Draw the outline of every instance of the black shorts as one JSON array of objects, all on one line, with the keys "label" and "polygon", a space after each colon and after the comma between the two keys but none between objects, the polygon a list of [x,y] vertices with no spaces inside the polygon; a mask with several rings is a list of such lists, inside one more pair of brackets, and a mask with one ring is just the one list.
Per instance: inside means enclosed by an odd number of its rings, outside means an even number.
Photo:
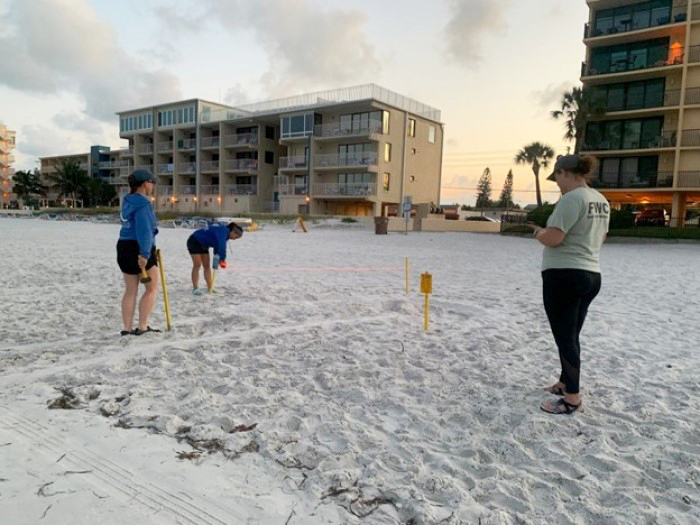
[{"label": "black shorts", "polygon": [[187,248],[189,253],[193,255],[198,255],[209,254],[209,249],[198,241],[194,236],[194,233],[187,239]]},{"label": "black shorts", "polygon": [[[124,274],[135,275],[139,275],[141,271],[138,265],[139,246],[137,240],[119,240],[117,244],[117,261],[120,268]],[[146,266],[146,270],[157,265],[156,250],[155,246],[153,246]]]}]

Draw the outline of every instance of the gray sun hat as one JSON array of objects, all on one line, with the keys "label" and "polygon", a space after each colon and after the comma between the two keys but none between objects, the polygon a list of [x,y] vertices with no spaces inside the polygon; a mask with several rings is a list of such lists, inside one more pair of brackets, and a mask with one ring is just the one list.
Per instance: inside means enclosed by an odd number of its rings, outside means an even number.
[{"label": "gray sun hat", "polygon": [[136,182],[148,182],[157,183],[156,177],[147,169],[142,168],[138,168],[132,172],[130,177]]}]

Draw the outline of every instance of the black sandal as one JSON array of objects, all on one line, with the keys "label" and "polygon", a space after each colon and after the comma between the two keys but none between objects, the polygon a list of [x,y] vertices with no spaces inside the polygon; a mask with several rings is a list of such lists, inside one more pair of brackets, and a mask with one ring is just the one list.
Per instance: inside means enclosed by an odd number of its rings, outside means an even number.
[{"label": "black sandal", "polygon": [[576,412],[583,412],[582,401],[578,404],[572,404],[565,401],[564,398],[559,398],[556,402],[551,408],[546,408],[545,405],[541,405],[541,410],[550,414],[559,415],[557,414],[570,415]]},{"label": "black sandal", "polygon": [[545,391],[546,392],[555,395],[559,396],[563,396],[566,394],[565,389],[566,388],[554,385],[544,389]]},{"label": "black sandal", "polygon": [[120,332],[120,336],[133,335],[133,331],[131,330],[123,330]]},{"label": "black sandal", "polygon": [[132,331],[131,334],[134,335],[139,336],[143,334],[148,332],[161,333],[161,330],[157,329],[153,329],[149,326],[147,326],[147,329],[142,331],[137,328]]}]

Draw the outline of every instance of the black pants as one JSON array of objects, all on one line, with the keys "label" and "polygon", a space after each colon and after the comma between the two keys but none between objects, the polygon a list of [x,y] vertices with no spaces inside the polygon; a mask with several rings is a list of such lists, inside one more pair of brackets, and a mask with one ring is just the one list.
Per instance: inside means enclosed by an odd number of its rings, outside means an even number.
[{"label": "black pants", "polygon": [[601,284],[601,273],[571,269],[550,269],[542,272],[543,284],[543,296],[545,309],[555,341],[558,347],[562,371],[559,380],[565,384],[566,392],[574,394],[579,392],[580,363],[580,350],[579,335],[585,320],[589,306],[600,290]]}]

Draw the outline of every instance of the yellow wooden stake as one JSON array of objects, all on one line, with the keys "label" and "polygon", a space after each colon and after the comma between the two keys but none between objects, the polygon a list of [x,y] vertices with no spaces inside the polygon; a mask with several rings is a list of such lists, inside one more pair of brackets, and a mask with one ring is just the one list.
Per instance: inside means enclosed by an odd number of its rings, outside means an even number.
[{"label": "yellow wooden stake", "polygon": [[172,328],[172,323],[167,292],[167,288],[162,257],[160,249],[156,249],[156,253],[162,285],[164,302],[166,318],[167,329],[169,332]]},{"label": "yellow wooden stake", "polygon": [[409,266],[408,259],[406,256],[405,263],[405,272],[406,290],[406,294],[410,293],[409,292]]},{"label": "yellow wooden stake", "polygon": [[425,294],[424,315],[424,331],[427,331],[429,323],[429,296],[432,292],[432,278],[431,274],[426,272],[421,274],[421,278],[420,291]]},{"label": "yellow wooden stake", "polygon": [[298,217],[297,219],[297,223],[301,228],[304,233],[308,233],[307,229],[303,220],[301,217]]}]

